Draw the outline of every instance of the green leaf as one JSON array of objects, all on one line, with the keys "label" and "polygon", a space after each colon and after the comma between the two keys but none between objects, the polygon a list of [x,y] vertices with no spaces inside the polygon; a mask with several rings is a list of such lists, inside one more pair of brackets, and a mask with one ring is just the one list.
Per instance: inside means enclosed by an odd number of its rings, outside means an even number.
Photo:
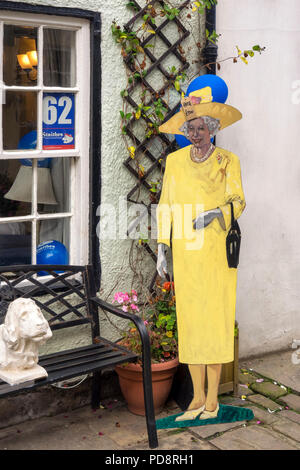
[{"label": "green leaf", "polygon": [[122,119],[124,119],[125,115],[123,111],[121,110],[120,109],[120,114]]}]

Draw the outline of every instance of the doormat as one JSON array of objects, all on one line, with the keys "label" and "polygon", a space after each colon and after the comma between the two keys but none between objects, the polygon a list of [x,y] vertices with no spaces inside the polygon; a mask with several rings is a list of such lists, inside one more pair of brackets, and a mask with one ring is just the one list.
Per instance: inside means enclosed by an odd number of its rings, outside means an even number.
[{"label": "doormat", "polygon": [[217,417],[203,420],[199,420],[199,416],[194,420],[178,421],[174,420],[185,412],[180,413],[156,420],[156,428],[159,429],[176,428],[191,427],[212,424],[228,423],[238,421],[250,420],[254,418],[253,410],[247,408],[230,406],[228,405],[219,404],[219,411]]}]

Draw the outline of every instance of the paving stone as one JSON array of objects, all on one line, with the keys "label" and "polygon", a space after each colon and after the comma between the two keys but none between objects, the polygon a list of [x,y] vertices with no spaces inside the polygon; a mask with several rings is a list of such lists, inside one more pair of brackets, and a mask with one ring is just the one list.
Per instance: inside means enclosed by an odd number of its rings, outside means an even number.
[{"label": "paving stone", "polygon": [[288,419],[297,423],[300,425],[300,414],[290,410],[284,410],[277,413],[276,412],[276,417],[282,417]]},{"label": "paving stone", "polygon": [[75,413],[69,413],[66,415],[59,415],[55,417],[47,418],[31,421],[12,427],[14,433],[0,440],[0,450],[7,450],[101,450],[107,450],[122,449],[122,447],[109,437],[102,428],[103,434],[99,435],[100,429],[91,427],[89,421],[84,419]]},{"label": "paving stone", "polygon": [[259,394],[254,394],[256,395],[250,395],[247,399],[252,402],[260,405],[267,409],[269,408],[271,411],[275,411],[283,409],[281,408],[283,407],[279,405],[275,402],[268,398],[264,396]]},{"label": "paving stone", "polygon": [[279,417],[279,413],[270,413],[266,410],[259,408],[256,406],[251,405],[251,406],[247,407],[252,410],[254,414],[254,419],[252,422],[255,420],[256,421],[261,421],[262,424],[271,424],[280,419]]},{"label": "paving stone", "polygon": [[249,372],[244,372],[244,373],[240,371],[239,374],[239,383],[244,384],[250,384],[254,382],[255,382],[258,377],[254,375]]},{"label": "paving stone", "polygon": [[251,389],[255,392],[261,394],[274,400],[285,395],[287,395],[287,390],[280,387],[271,382],[265,381],[259,383],[255,382],[251,384]]},{"label": "paving stone", "polygon": [[249,426],[229,431],[220,436],[210,440],[209,441],[218,448],[222,450],[292,450],[299,449],[300,446],[297,442],[285,437],[269,428],[266,428],[260,425],[249,425]]},{"label": "paving stone", "polygon": [[249,396],[247,395],[253,395],[254,393],[250,388],[244,385],[241,385],[241,383],[238,387],[238,395],[239,397],[243,395]]},{"label": "paving stone", "polygon": [[245,421],[237,421],[239,422],[224,423],[216,424],[212,424],[196,427],[189,428],[189,430],[196,434],[200,437],[202,438],[206,438],[214,435],[218,433],[224,432],[230,429],[232,429],[236,427],[241,426],[247,422]]},{"label": "paving stone", "polygon": [[272,424],[272,428],[276,431],[278,431],[287,436],[298,442],[300,445],[300,426],[298,423],[290,421],[290,420],[281,419],[279,422],[279,420]]},{"label": "paving stone", "polygon": [[294,394],[289,394],[285,396],[280,398],[280,401],[284,402],[288,406],[293,409],[299,412],[300,412],[300,396],[298,396]]},{"label": "paving stone", "polygon": [[[215,450],[214,446],[208,442],[202,441],[198,439],[185,430],[184,432],[170,433],[159,438],[159,446],[155,449],[155,453],[156,452],[163,449],[172,450]],[[133,449],[138,450],[149,450],[148,444],[145,442],[137,445],[133,445],[132,447],[127,447],[127,450]]]},{"label": "paving stone", "polygon": [[219,402],[225,405],[240,406],[246,406],[249,402],[240,398],[229,396],[225,396],[223,397],[219,397]]},{"label": "paving stone", "polygon": [[291,349],[288,351],[279,351],[273,354],[269,354],[258,358],[240,361],[240,365],[242,368],[253,369],[253,371],[280,383],[296,391],[300,392],[300,370],[299,365],[292,364],[292,354],[295,350]]}]

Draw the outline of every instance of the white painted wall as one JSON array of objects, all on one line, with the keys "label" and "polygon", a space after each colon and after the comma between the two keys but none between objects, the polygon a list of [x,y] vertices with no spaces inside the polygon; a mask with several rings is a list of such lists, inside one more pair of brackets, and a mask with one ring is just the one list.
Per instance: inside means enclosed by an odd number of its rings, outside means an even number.
[{"label": "white painted wall", "polygon": [[266,52],[249,59],[249,64],[245,65],[240,61],[234,65],[232,61],[222,62],[219,74],[229,86],[228,104],[238,107],[243,114],[243,119],[217,136],[217,144],[234,152],[240,157],[243,182],[247,205],[240,221],[243,236],[238,281],[237,304],[237,317],[240,327],[240,356],[244,357],[290,347],[293,338],[300,338],[300,251],[299,238],[300,172],[299,143],[300,101],[300,4],[299,0],[228,0],[219,2],[217,9],[217,32],[222,34],[219,43],[218,58],[221,60],[236,54],[235,45],[239,45],[241,50],[248,49],[256,44],[266,47]]}]

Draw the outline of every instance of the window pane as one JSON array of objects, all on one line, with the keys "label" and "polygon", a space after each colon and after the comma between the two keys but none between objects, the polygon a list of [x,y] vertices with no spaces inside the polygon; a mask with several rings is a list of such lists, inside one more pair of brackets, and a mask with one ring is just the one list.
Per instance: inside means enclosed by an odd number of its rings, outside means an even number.
[{"label": "window pane", "polygon": [[38,221],[37,255],[37,264],[70,264],[69,254],[70,252],[70,222],[69,218],[63,218],[59,219],[43,220]]},{"label": "window pane", "polygon": [[44,30],[43,45],[43,78],[45,86],[63,86],[68,87],[75,86],[76,82],[75,44],[75,31],[71,31],[45,28]]},{"label": "window pane", "polygon": [[3,147],[5,150],[28,149],[36,149],[37,141],[36,128],[37,130],[37,93],[30,91],[6,91],[3,105]]},{"label": "window pane", "polygon": [[[0,217],[12,217],[17,216],[30,215],[31,211],[31,202],[32,174],[32,167],[26,167],[22,164],[22,160],[0,160]],[[14,225],[14,229],[18,226]]]},{"label": "window pane", "polygon": [[31,86],[37,84],[37,65],[38,61],[37,46],[37,28],[26,26],[4,25],[4,40],[3,63],[3,68],[4,84],[9,85]]},{"label": "window pane", "polygon": [[[49,159],[44,159],[44,162],[38,163],[38,165],[43,164],[44,168],[38,168],[38,173],[37,177],[38,181],[38,210],[39,214],[69,212],[70,208],[70,158],[53,158]],[[44,202],[40,203],[42,196]]]},{"label": "window pane", "polygon": [[52,92],[43,94],[43,149],[49,150],[58,149],[75,149],[75,100],[74,93],[58,93]]},{"label": "window pane", "polygon": [[31,223],[23,222],[19,222],[15,223],[0,223],[0,266],[6,265],[31,264]]}]

